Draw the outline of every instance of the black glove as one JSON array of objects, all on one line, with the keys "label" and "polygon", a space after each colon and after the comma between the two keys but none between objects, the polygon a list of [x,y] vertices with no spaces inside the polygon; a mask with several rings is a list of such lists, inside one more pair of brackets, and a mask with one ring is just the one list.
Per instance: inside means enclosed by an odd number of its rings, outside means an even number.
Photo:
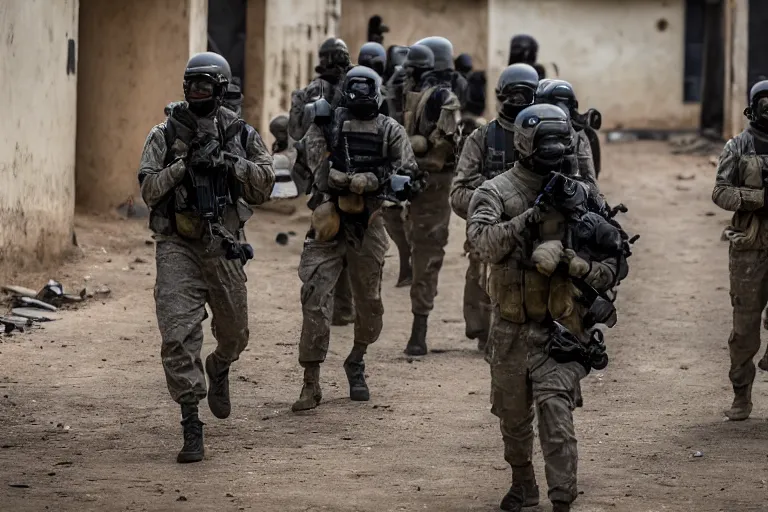
[{"label": "black glove", "polygon": [[207,169],[215,167],[215,160],[220,160],[221,156],[221,149],[218,141],[213,138],[209,138],[193,143],[189,153],[188,164],[192,169]]}]

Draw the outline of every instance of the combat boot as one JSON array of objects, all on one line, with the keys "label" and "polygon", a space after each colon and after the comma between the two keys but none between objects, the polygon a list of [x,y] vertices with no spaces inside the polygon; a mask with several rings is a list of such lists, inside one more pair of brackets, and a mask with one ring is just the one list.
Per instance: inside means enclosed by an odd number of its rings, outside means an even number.
[{"label": "combat boot", "polygon": [[427,315],[420,315],[414,314],[411,336],[404,351],[405,354],[413,356],[422,356],[427,354],[427,345],[426,340],[428,317]]},{"label": "combat boot", "polygon": [[182,406],[182,420],[184,444],[177,456],[177,463],[190,463],[202,461],[204,458],[204,450],[203,423],[199,420],[197,404],[186,404]]},{"label": "combat boot", "polygon": [[742,421],[747,419],[751,413],[752,409],[751,394],[752,384],[747,385],[749,386],[734,387],[734,399],[731,408],[723,412],[730,421]]},{"label": "combat boot", "polygon": [[509,512],[521,512],[523,508],[526,499],[525,490],[522,485],[513,482],[511,487],[503,498],[499,506],[501,510]]},{"label": "combat boot", "polygon": [[513,485],[518,484],[523,488],[525,497],[523,504],[524,507],[532,507],[538,505],[540,500],[540,494],[535,475],[533,465],[529,463],[528,465],[520,467],[512,467],[513,477]]},{"label": "combat boot", "polygon": [[319,362],[305,366],[304,371],[304,382],[299,399],[292,405],[292,411],[295,412],[308,410],[316,408],[320,403],[322,399],[322,394],[319,381],[320,369]]},{"label": "combat boot", "polygon": [[365,380],[365,364],[363,359],[367,346],[359,343],[355,343],[351,352],[344,364],[344,369],[349,383],[350,393],[350,399],[354,401],[368,401],[370,397],[369,389]]},{"label": "combat boot", "polygon": [[408,254],[400,254],[400,263],[399,274],[396,285],[398,288],[412,285],[412,268],[410,263]]},{"label": "combat boot", "polygon": [[223,363],[212,353],[206,358],[205,369],[209,379],[209,390],[207,396],[209,407],[214,416],[220,419],[225,419],[231,414],[231,405],[229,391],[229,383],[228,376],[230,363]]},{"label": "combat boot", "polygon": [[762,370],[764,371],[768,371],[768,350],[767,348],[766,352],[759,362],[757,366]]},{"label": "combat boot", "polygon": [[571,507],[570,503],[559,501],[554,501],[553,504],[553,512],[570,512],[571,508]]}]

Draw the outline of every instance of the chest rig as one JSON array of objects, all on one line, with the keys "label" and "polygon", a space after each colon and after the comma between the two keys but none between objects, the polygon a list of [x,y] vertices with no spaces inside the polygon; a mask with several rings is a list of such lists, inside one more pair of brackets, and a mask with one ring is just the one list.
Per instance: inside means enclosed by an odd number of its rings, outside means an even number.
[{"label": "chest rig", "polygon": [[384,130],[376,120],[364,120],[350,119],[343,111],[340,116],[340,121],[334,131],[331,159],[334,168],[351,175],[364,172],[372,172],[380,179],[384,178],[389,162]]},{"label": "chest rig", "polygon": [[488,125],[485,142],[486,146],[486,155],[483,162],[482,173],[487,179],[493,178],[513,166],[518,157],[517,151],[514,148],[514,132],[505,130],[496,119]]}]

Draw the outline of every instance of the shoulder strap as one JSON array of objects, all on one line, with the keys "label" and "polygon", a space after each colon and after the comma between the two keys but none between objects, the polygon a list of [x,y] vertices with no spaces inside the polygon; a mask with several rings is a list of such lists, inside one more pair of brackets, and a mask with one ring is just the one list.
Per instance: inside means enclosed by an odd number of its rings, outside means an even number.
[{"label": "shoulder strap", "polygon": [[172,149],[176,139],[176,129],[174,124],[169,116],[164,125],[164,133],[166,145],[166,151],[164,165],[165,166],[169,165],[172,160],[174,159],[174,155]]}]

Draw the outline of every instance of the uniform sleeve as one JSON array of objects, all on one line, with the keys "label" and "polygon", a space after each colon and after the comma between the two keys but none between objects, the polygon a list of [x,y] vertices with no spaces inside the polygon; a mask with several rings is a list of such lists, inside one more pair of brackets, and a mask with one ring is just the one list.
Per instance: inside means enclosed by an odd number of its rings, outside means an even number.
[{"label": "uniform sleeve", "polygon": [[584,130],[577,132],[577,141],[576,154],[578,165],[579,173],[583,178],[587,182],[597,191],[599,192],[591,147],[589,140]]},{"label": "uniform sleeve", "polygon": [[390,126],[389,146],[388,150],[391,157],[391,165],[393,173],[407,175],[415,179],[417,172],[417,166],[416,161],[410,141],[404,128],[392,119]]},{"label": "uniform sleeve", "polygon": [[740,187],[738,166],[741,152],[736,139],[731,139],[725,146],[720,156],[717,169],[716,181],[712,196],[714,203],[721,208],[730,211],[753,211],[764,207],[765,195],[764,190],[744,187]]},{"label": "uniform sleeve", "polygon": [[602,261],[594,261],[591,263],[590,270],[584,277],[585,282],[594,288],[599,292],[603,292],[609,290],[614,283],[618,270],[618,262],[616,258],[609,258]]},{"label": "uniform sleeve", "polygon": [[269,197],[275,181],[275,176],[272,163],[272,158],[258,133],[253,130],[249,136],[246,151],[246,158],[236,157],[234,164],[234,173],[236,178],[242,185],[244,198],[249,204],[258,205],[264,203]]},{"label": "uniform sleeve", "polygon": [[485,145],[484,141],[486,130],[479,128],[472,132],[465,142],[457,167],[457,174],[453,181],[450,196],[450,201],[453,211],[463,219],[467,219],[468,211],[473,192],[485,181],[485,177],[481,174],[482,165],[485,157]]},{"label": "uniform sleeve", "polygon": [[321,171],[327,159],[328,146],[322,131],[318,126],[313,124],[307,132],[301,142],[304,148],[304,161],[309,172],[316,177],[318,172]]},{"label": "uniform sleeve", "polygon": [[501,195],[492,182],[486,182],[474,192],[469,208],[467,223],[467,239],[482,261],[490,263],[498,263],[523,243],[525,234],[528,224],[537,220],[537,214],[533,208],[524,209],[524,205],[520,200],[515,217],[506,221],[502,220],[504,205]]},{"label": "uniform sleeve", "polygon": [[159,125],[152,129],[146,140],[142,153],[138,175],[142,199],[151,208],[155,206],[183,180],[186,170],[183,159],[178,159],[164,167],[167,149],[163,125]]}]

